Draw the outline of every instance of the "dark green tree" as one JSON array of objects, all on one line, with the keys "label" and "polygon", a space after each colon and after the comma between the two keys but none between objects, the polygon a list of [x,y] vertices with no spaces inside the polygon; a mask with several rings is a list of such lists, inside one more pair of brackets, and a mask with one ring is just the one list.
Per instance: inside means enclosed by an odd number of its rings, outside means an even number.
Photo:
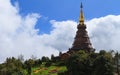
[{"label": "dark green tree", "polygon": [[93,75],[114,75],[114,73],[112,61],[113,61],[112,58],[112,54],[109,52],[104,51],[106,50],[101,50],[98,55],[94,61],[93,66],[94,70]]},{"label": "dark green tree", "polygon": [[35,62],[33,66],[36,67],[36,66],[40,66],[42,63],[43,62],[39,59],[35,60]]},{"label": "dark green tree", "polygon": [[28,60],[26,60],[24,64],[25,68],[27,69],[28,75],[31,75],[32,70],[31,69],[35,62],[33,61],[35,60],[30,59]]},{"label": "dark green tree", "polygon": [[114,70],[113,69],[112,61],[112,57],[111,53],[107,52],[103,50],[98,53],[85,53],[85,52],[81,50],[81,51],[78,52],[74,54],[69,57],[66,63],[66,66],[68,70],[68,74],[71,75],[113,75]]},{"label": "dark green tree", "polygon": [[82,51],[80,51],[76,54],[74,54],[68,58],[66,65],[68,70],[69,71],[71,75],[90,75],[91,73],[90,74],[91,69],[90,71],[91,67],[91,64],[90,59],[87,58],[89,57],[88,54],[81,50]]},{"label": "dark green tree", "polygon": [[41,60],[43,61],[41,62],[47,62],[51,60],[47,57],[43,56]]},{"label": "dark green tree", "polygon": [[20,60],[13,57],[11,58],[7,58],[5,62],[2,64],[1,63],[0,71],[0,75],[15,75],[13,74],[18,75],[23,75],[24,74],[23,69],[23,65],[21,61]]}]

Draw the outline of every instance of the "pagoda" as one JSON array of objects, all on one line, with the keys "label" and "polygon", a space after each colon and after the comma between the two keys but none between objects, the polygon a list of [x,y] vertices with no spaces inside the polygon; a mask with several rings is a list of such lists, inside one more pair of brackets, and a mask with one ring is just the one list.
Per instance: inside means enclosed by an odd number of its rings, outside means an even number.
[{"label": "pagoda", "polygon": [[80,13],[79,22],[77,28],[78,29],[76,33],[76,35],[74,39],[74,41],[71,48],[68,50],[72,51],[70,50],[74,51],[85,50],[85,52],[93,52],[94,50],[90,41],[88,34],[86,30],[86,24],[84,24],[84,17],[82,7],[83,9],[82,2],[81,4],[81,8]]},{"label": "pagoda", "polygon": [[81,2],[81,7],[79,21],[77,28],[78,29],[76,33],[76,35],[74,39],[74,41],[71,48],[70,47],[68,52],[67,50],[67,52],[62,54],[59,56],[58,57],[62,60],[64,60],[71,56],[73,54],[81,50],[83,50],[88,53],[94,52],[95,50],[92,46],[92,45],[89,38],[88,34],[86,30],[86,25],[84,23],[84,17],[82,8],[83,8],[82,4]]}]

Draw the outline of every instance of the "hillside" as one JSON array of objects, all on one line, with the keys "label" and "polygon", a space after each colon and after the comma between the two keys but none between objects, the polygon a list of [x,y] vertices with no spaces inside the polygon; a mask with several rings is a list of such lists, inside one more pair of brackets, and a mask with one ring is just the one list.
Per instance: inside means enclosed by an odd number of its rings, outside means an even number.
[{"label": "hillside", "polygon": [[67,70],[65,66],[58,66],[52,65],[48,67],[45,67],[45,64],[43,64],[39,67],[36,67],[32,68],[32,74],[30,75],[57,75],[57,73],[66,71]]}]

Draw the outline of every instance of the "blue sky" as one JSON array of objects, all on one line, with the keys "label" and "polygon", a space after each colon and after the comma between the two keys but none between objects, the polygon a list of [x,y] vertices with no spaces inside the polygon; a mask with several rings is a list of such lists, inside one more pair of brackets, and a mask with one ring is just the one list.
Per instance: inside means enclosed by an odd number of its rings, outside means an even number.
[{"label": "blue sky", "polygon": [[49,33],[52,28],[51,29],[51,24],[48,22],[51,20],[63,21],[64,20],[71,20],[78,21],[79,13],[80,9],[80,5],[82,1],[84,9],[83,7],[85,18],[87,20],[89,20],[93,18],[97,18],[108,15],[118,15],[120,14],[120,10],[119,6],[120,0],[114,0],[116,1],[112,0],[12,0],[12,4],[13,3],[16,1],[20,2],[19,3],[20,14],[24,16],[25,15],[27,15],[29,13],[37,13],[43,16],[38,20],[37,26],[36,24],[36,28],[40,29],[40,34],[45,33]]}]

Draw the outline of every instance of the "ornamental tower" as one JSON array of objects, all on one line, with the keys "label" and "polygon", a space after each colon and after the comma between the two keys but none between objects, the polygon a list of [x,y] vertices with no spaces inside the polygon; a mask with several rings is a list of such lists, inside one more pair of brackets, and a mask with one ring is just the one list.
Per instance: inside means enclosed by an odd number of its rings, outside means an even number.
[{"label": "ornamental tower", "polygon": [[76,35],[74,39],[74,41],[72,47],[71,49],[70,47],[70,52],[71,50],[74,51],[85,50],[85,52],[93,52],[94,50],[90,41],[88,34],[86,30],[86,25],[84,23],[84,17],[82,7],[83,9],[82,2],[81,4],[80,15],[79,19],[79,23],[77,27],[78,31],[77,29]]}]

